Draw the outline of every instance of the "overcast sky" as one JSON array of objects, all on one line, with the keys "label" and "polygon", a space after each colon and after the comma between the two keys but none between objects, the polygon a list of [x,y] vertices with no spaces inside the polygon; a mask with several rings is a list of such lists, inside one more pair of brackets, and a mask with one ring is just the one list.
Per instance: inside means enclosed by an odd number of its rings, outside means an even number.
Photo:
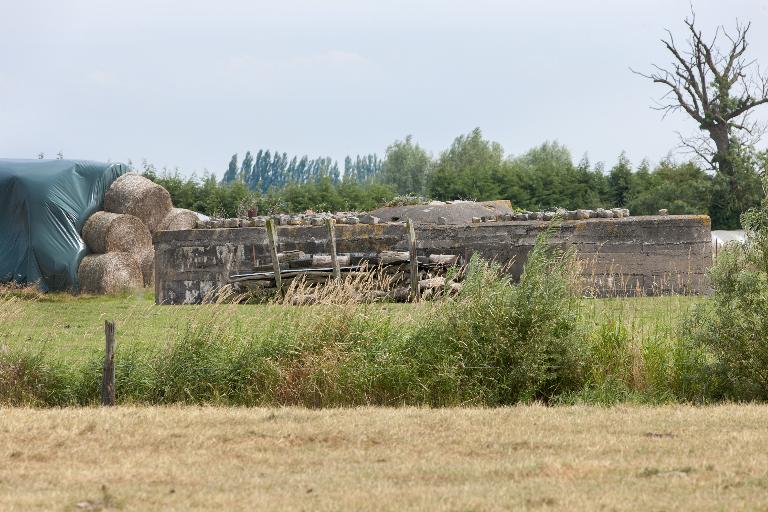
[{"label": "overcast sky", "polygon": [[[327,155],[342,161],[346,154],[384,153],[387,145],[410,134],[436,156],[458,135],[480,126],[486,137],[501,143],[508,154],[518,154],[547,140],[557,140],[570,148],[576,161],[586,152],[592,160],[612,164],[623,149],[634,163],[648,157],[654,163],[676,148],[676,131],[693,132],[696,126],[681,113],[664,119],[649,107],[664,91],[628,71],[670,61],[659,42],[666,27],[683,37],[689,0],[600,1],[596,0],[501,1],[481,0],[286,0],[272,1],[122,0],[0,0],[0,157],[33,158],[40,152],[52,157],[61,149],[67,158],[139,162],[143,157],[158,166],[179,167],[186,173],[207,169],[221,176],[232,153],[269,147],[292,154]],[[736,18],[752,21],[751,52],[768,68],[768,0],[697,0],[694,4],[701,28],[710,33],[718,23],[733,27]],[[768,119],[768,105],[758,117]]]}]

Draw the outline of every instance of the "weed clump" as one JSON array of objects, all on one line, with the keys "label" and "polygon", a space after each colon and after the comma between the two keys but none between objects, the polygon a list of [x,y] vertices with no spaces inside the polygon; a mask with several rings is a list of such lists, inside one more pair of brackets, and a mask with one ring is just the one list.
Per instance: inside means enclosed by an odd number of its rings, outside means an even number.
[{"label": "weed clump", "polygon": [[0,406],[33,406],[56,405],[71,405],[76,403],[71,384],[74,380],[70,370],[53,360],[45,356],[42,351],[26,347],[12,349],[2,345],[0,349]]},{"label": "weed clump", "polygon": [[582,383],[584,362],[580,341],[583,335],[578,319],[580,297],[573,285],[573,255],[552,249],[545,234],[530,253],[519,283],[511,284],[498,265],[486,262],[476,257],[471,261],[461,295],[436,309],[430,320],[416,330],[409,348],[410,356],[424,385],[424,401],[433,405],[443,405],[457,402],[490,405],[502,405],[534,400],[547,401],[559,393],[577,388]]}]

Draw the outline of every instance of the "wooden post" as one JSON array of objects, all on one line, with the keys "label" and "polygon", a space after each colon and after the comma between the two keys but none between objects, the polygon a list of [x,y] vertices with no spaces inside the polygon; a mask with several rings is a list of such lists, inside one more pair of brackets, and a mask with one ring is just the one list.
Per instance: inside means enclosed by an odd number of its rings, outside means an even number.
[{"label": "wooden post", "polygon": [[115,350],[115,323],[112,321],[105,321],[105,327],[106,349],[103,370],[103,374],[101,396],[103,406],[114,406],[116,401],[115,390],[115,368],[114,364]]},{"label": "wooden post", "polygon": [[331,218],[326,220],[326,224],[330,245],[330,249],[331,261],[333,269],[333,275],[334,279],[339,280],[340,278],[340,270],[339,263],[337,257],[336,247],[335,232],[335,220]]},{"label": "wooden post", "polygon": [[274,219],[268,219],[266,224],[268,239],[269,243],[276,288],[279,295],[282,295],[282,282],[278,254],[278,239]]},{"label": "wooden post", "polygon": [[417,303],[420,299],[419,286],[419,279],[418,260],[416,250],[416,237],[412,220],[409,218],[406,222],[406,226],[408,233],[408,244],[409,248],[410,270],[411,292],[411,300]]}]

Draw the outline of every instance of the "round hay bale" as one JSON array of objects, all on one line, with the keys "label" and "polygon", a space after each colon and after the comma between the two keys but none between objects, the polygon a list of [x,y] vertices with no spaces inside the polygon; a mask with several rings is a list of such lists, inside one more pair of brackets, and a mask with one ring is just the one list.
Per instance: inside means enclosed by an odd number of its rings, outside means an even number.
[{"label": "round hay bale", "polygon": [[78,269],[78,279],[81,292],[93,294],[111,294],[134,290],[142,287],[143,283],[142,273],[138,262],[131,255],[121,252],[114,252],[106,254],[95,254],[84,257]]},{"label": "round hay bale", "polygon": [[127,173],[115,180],[107,191],[104,198],[104,208],[107,212],[128,214],[139,218],[147,227],[151,234],[155,232],[173,207],[170,195],[163,187],[145,178],[134,173]]},{"label": "round hay bale", "polygon": [[160,224],[157,230],[169,230],[173,231],[178,230],[183,230],[196,229],[198,222],[198,215],[188,209],[172,208]]},{"label": "round hay bale", "polygon": [[145,251],[152,248],[152,237],[145,224],[137,216],[99,211],[90,216],[83,227],[82,234],[83,238],[91,252],[96,253],[123,252],[136,253]]}]

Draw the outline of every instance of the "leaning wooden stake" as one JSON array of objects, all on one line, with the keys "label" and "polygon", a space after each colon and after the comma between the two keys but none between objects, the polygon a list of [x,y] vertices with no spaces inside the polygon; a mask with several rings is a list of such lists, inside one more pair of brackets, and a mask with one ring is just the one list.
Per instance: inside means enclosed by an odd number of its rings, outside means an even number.
[{"label": "leaning wooden stake", "polygon": [[410,262],[411,299],[413,301],[417,302],[420,300],[419,285],[419,279],[418,262],[416,250],[416,238],[413,223],[411,219],[407,219],[406,226],[408,233],[409,256]]},{"label": "leaning wooden stake", "polygon": [[333,271],[333,275],[334,279],[339,280],[340,278],[340,268],[339,263],[337,257],[336,247],[335,232],[335,220],[331,218],[326,220],[326,224],[330,245],[330,250],[331,260]]},{"label": "leaning wooden stake", "polygon": [[268,239],[269,243],[276,288],[279,295],[282,295],[282,282],[278,254],[278,241],[276,229],[273,219],[268,219],[266,224]]},{"label": "leaning wooden stake", "polygon": [[115,350],[115,323],[111,321],[105,321],[105,329],[106,347],[104,363],[101,396],[103,406],[114,406],[116,401],[115,388],[115,368],[114,364]]}]

